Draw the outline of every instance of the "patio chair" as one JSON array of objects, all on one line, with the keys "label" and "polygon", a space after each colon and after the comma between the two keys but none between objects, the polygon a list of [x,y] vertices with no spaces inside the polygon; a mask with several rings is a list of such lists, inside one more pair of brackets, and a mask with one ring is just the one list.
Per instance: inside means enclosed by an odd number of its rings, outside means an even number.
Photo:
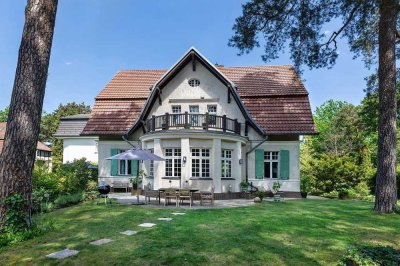
[{"label": "patio chair", "polygon": [[213,204],[214,206],[214,185],[211,190],[212,191],[201,191],[200,194],[200,204],[202,207],[205,202],[210,202],[212,206]]},{"label": "patio chair", "polygon": [[176,189],[169,188],[171,189],[166,189],[164,193],[164,197],[165,201],[164,200],[164,205],[165,207],[169,203],[171,199],[175,199],[177,208],[178,206],[177,194]]},{"label": "patio chair", "polygon": [[191,208],[192,204],[192,195],[191,191],[186,189],[183,189],[179,191],[177,196],[178,204],[178,208],[181,202],[182,203],[182,205],[184,200],[189,200],[189,204]]},{"label": "patio chair", "polygon": [[145,202],[146,204],[150,203],[152,197],[156,199],[157,200],[159,200],[159,197],[160,195],[158,190],[152,190],[151,188],[151,184],[149,183],[145,188],[144,194],[145,198]]}]

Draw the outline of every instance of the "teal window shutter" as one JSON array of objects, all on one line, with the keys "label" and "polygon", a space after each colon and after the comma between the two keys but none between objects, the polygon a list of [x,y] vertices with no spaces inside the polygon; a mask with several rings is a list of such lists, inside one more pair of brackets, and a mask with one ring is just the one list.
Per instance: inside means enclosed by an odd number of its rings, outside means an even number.
[{"label": "teal window shutter", "polygon": [[255,178],[258,179],[263,179],[264,177],[264,150],[262,149],[256,149],[255,152]]},{"label": "teal window shutter", "polygon": [[[116,160],[111,160],[111,176],[117,176],[118,174],[118,161]],[[111,149],[111,156],[118,154],[118,149]]]},{"label": "teal window shutter", "polygon": [[290,168],[289,161],[289,150],[281,150],[280,153],[280,178],[285,180],[289,179]]},{"label": "teal window shutter", "polygon": [[131,162],[132,176],[137,176],[138,166],[139,161],[137,160],[132,160]]}]

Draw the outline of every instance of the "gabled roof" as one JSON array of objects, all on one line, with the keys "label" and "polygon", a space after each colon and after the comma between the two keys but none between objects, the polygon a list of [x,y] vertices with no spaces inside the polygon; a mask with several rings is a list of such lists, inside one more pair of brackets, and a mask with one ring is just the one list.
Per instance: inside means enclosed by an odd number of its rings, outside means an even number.
[{"label": "gabled roof", "polygon": [[[214,66],[196,50],[188,50],[195,51],[193,56],[198,56],[197,63],[203,63],[229,87],[230,87],[235,100],[240,102],[244,112],[248,115],[249,120],[254,122],[265,134],[316,134],[315,130],[307,91],[293,67],[288,65],[280,66],[264,66],[230,67]],[[91,116],[82,134],[87,135],[123,135],[141,118],[145,117],[148,108],[156,98],[156,87],[162,88],[176,73],[183,64],[187,64],[192,58],[191,53],[186,53],[170,70],[126,70],[118,72],[105,88],[97,96]]]},{"label": "gabled roof", "polygon": [[60,119],[60,123],[55,134],[55,137],[67,137],[80,136],[88,121],[90,116],[90,114],[76,114],[78,115],[74,115],[63,117]]},{"label": "gabled roof", "polygon": [[[4,142],[5,134],[7,123],[5,122],[0,122],[0,155],[1,153],[3,148]],[[43,143],[39,141],[38,140],[37,146],[37,150],[47,151],[51,152],[52,151],[50,147],[49,147]]]}]

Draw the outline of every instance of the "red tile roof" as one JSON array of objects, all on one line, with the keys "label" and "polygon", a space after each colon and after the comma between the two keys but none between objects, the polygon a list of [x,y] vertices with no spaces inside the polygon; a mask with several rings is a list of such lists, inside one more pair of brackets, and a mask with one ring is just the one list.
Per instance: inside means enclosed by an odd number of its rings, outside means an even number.
[{"label": "red tile roof", "polygon": [[[7,124],[6,122],[0,122],[0,152],[1,154],[4,145],[4,141],[6,128]],[[53,151],[48,146],[43,143],[39,141],[38,140],[37,146],[37,150],[48,151]]]},{"label": "red tile roof", "polygon": [[[216,67],[228,78],[236,84],[238,93],[251,116],[259,126],[265,130],[267,134],[311,134],[315,132],[308,96],[306,89],[292,66],[265,66],[243,67],[223,67]],[[84,135],[120,135],[126,133],[138,118],[146,100],[150,93],[149,88],[159,80],[166,70],[125,70],[117,73],[96,98],[95,104],[90,118],[83,132]]]}]

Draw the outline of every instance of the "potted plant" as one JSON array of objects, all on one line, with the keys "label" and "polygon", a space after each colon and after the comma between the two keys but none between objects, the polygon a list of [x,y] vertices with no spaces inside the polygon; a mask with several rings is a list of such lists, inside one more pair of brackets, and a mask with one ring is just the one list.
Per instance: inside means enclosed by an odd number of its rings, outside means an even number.
[{"label": "potted plant", "polygon": [[134,176],[129,179],[131,184],[132,184],[132,188],[131,193],[133,195],[140,192],[139,185],[142,182],[143,178],[147,177],[146,172],[145,174],[144,170],[140,170],[138,176]]},{"label": "potted plant", "polygon": [[280,182],[274,182],[272,186],[271,191],[273,193],[274,201],[280,201],[280,197],[279,190],[281,187],[281,186]]},{"label": "potted plant", "polygon": [[248,188],[249,184],[246,180],[242,180],[240,183],[240,187],[242,192],[248,192]]}]

